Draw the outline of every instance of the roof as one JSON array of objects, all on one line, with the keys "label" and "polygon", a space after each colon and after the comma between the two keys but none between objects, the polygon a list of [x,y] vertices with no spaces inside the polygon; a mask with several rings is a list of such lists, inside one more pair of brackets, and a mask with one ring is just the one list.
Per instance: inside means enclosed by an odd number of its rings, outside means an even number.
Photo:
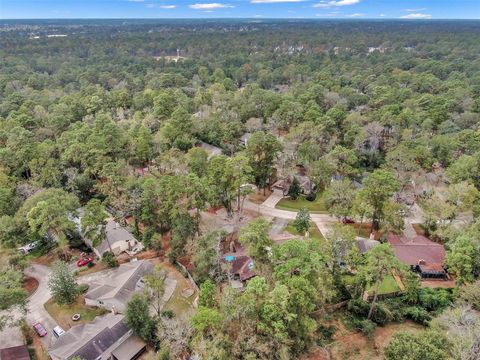
[{"label": "roof", "polygon": [[223,152],[224,151],[220,148],[202,141],[199,141],[197,145],[199,147],[205,150],[208,154],[209,155],[208,158],[210,158],[213,156],[217,155],[221,155]]},{"label": "roof", "polygon": [[379,242],[375,240],[357,237],[356,240],[357,247],[360,253],[365,253],[372,249],[375,246],[379,244]]},{"label": "roof", "polygon": [[0,360],[29,360],[31,359],[27,348],[24,344],[19,346],[11,347],[3,349],[0,350]]},{"label": "roof", "polygon": [[136,355],[144,349],[146,345],[138,336],[132,336],[115,349],[112,353],[116,360],[131,360]]},{"label": "roof", "polygon": [[418,264],[421,273],[424,274],[445,274],[445,271],[441,265],[437,264],[420,264],[419,266]]},{"label": "roof", "polygon": [[126,305],[134,292],[141,289],[139,282],[146,275],[153,271],[154,265],[147,261],[136,261],[120,265],[117,269],[110,272],[108,276],[99,279],[91,283],[89,289],[84,298],[97,301],[100,300],[105,300],[114,298],[122,304]]},{"label": "roof", "polygon": [[238,256],[234,258],[234,260],[230,262],[231,266],[231,273],[239,275],[241,281],[245,281],[257,275],[254,269],[254,263],[252,259],[248,256],[242,255],[243,256]]},{"label": "roof", "polygon": [[86,360],[93,360],[104,354],[109,348],[130,331],[123,321],[123,315],[116,315],[111,314],[100,317],[97,317],[92,323],[78,325],[73,327],[62,336],[55,341],[49,350],[50,355],[55,359],[70,360],[76,356]]},{"label": "roof", "polygon": [[445,255],[445,249],[443,245],[436,243],[421,235],[419,235],[409,238],[400,235],[388,234],[388,240],[393,248],[398,259],[407,264],[412,265],[416,265],[422,262],[425,264],[438,264],[442,265],[444,263]]},{"label": "roof", "polygon": [[132,241],[132,247],[136,240],[132,234],[112,219],[109,219],[106,225],[106,239],[108,242],[104,240],[97,248],[101,253],[109,250],[108,241],[113,248],[113,244],[120,241]]}]

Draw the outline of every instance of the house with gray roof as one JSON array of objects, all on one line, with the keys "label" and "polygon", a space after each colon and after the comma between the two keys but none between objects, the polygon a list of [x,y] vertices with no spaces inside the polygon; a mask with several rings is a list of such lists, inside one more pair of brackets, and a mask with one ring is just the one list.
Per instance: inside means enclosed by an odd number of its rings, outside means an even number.
[{"label": "house with gray roof", "polygon": [[98,317],[91,323],[74,326],[63,335],[54,341],[52,345],[49,349],[49,354],[53,360],[71,360],[76,357],[85,360],[132,360],[138,358],[145,350],[146,344],[125,325],[123,315],[117,315],[110,314],[100,317]]},{"label": "house with gray roof", "polygon": [[123,264],[109,272],[107,276],[99,277],[88,283],[89,289],[85,296],[85,302],[87,306],[96,306],[122,313],[125,309],[128,302],[135,292],[140,291],[144,288],[144,277],[149,274],[154,270],[154,265],[148,261],[134,261],[129,263]]},{"label": "house with gray roof", "polygon": [[[135,254],[141,251],[144,247],[142,243],[136,240],[136,238],[124,227],[118,223],[106,212],[106,221],[105,236],[102,242],[95,246],[91,240],[86,237],[82,237],[84,242],[93,250],[98,257],[102,257],[105,252],[110,251],[117,256],[123,252],[127,252],[129,254]],[[81,208],[77,210],[78,216],[72,217],[72,220],[76,223],[78,233],[82,235],[81,226],[81,219],[83,215],[83,209]]]}]

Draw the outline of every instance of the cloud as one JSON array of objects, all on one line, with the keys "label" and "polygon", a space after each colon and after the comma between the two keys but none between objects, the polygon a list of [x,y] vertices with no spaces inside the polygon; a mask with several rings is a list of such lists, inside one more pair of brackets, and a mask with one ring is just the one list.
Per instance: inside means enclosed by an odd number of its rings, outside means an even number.
[{"label": "cloud", "polygon": [[224,8],[233,8],[234,6],[218,3],[196,3],[198,4],[193,4],[189,5],[189,8],[197,10],[208,10]]},{"label": "cloud", "polygon": [[153,8],[156,6],[153,4],[146,4],[146,6],[145,4],[146,8]]},{"label": "cloud", "polygon": [[344,16],[349,17],[353,17],[353,18],[357,17],[361,17],[365,16],[365,14],[359,13],[354,13],[352,14],[348,14]]},{"label": "cloud", "polygon": [[126,1],[133,2],[144,2],[144,0],[128,0]]},{"label": "cloud", "polygon": [[347,6],[357,4],[361,1],[359,0],[339,0],[337,1],[322,1],[319,3],[313,5],[313,7],[324,8],[336,7]]},{"label": "cloud", "polygon": [[252,0],[250,1],[252,4],[269,3],[290,3],[303,2],[307,0]]},{"label": "cloud", "polygon": [[176,5],[159,5],[159,8],[164,9],[172,9],[176,8]]},{"label": "cloud", "polygon": [[421,13],[410,13],[410,14],[399,17],[402,19],[431,19],[433,15]]},{"label": "cloud", "polygon": [[382,13],[378,15],[381,17],[385,17],[386,15]]},{"label": "cloud", "polygon": [[404,9],[404,11],[409,12],[415,12],[415,13],[426,10],[426,8],[419,8],[415,9]]}]

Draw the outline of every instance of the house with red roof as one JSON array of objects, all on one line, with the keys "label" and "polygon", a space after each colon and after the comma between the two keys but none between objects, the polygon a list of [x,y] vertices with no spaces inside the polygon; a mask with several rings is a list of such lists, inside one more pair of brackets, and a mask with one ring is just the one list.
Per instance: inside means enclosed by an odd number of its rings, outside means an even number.
[{"label": "house with red roof", "polygon": [[443,245],[434,242],[422,235],[417,235],[412,237],[408,237],[401,235],[389,234],[387,238],[397,257],[400,261],[408,265],[420,275],[421,279],[449,279],[443,266],[445,259],[445,249]]}]

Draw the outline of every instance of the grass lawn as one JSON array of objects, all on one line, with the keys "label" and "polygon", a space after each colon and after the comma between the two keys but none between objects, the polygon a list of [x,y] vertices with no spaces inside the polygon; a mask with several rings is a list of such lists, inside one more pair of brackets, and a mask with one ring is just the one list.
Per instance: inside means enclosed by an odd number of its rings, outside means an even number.
[{"label": "grass lawn", "polygon": [[[314,222],[310,222],[310,226],[309,231],[310,238],[322,241],[322,242],[326,240],[325,239]],[[300,234],[296,229],[294,225],[292,220],[287,226],[285,229],[285,231],[293,235],[305,236],[303,235],[305,234]]]},{"label": "grass lawn", "polygon": [[[77,324],[82,323],[87,323],[93,321],[95,317],[106,314],[108,312],[105,309],[92,307],[88,307],[85,305],[83,296],[78,296],[78,297],[75,303],[68,305],[60,305],[54,302],[53,298],[48,301],[44,306],[46,310],[59,325],[65,330],[67,330],[71,327]],[[74,321],[71,319],[72,315],[77,313],[81,315],[80,321]]]},{"label": "grass lawn", "polygon": [[310,201],[306,200],[304,196],[300,196],[297,200],[293,200],[289,198],[283,198],[277,203],[276,208],[284,210],[297,211],[302,208],[306,208],[308,210],[312,213],[326,213],[327,211],[326,204],[325,206],[324,192],[318,192],[315,201]]},{"label": "grass lawn", "polygon": [[[379,289],[379,293],[380,295],[393,293],[401,290],[398,284],[392,275],[387,275],[383,280],[381,284]],[[374,288],[373,290],[373,285],[369,290],[369,294],[373,294]]]}]

